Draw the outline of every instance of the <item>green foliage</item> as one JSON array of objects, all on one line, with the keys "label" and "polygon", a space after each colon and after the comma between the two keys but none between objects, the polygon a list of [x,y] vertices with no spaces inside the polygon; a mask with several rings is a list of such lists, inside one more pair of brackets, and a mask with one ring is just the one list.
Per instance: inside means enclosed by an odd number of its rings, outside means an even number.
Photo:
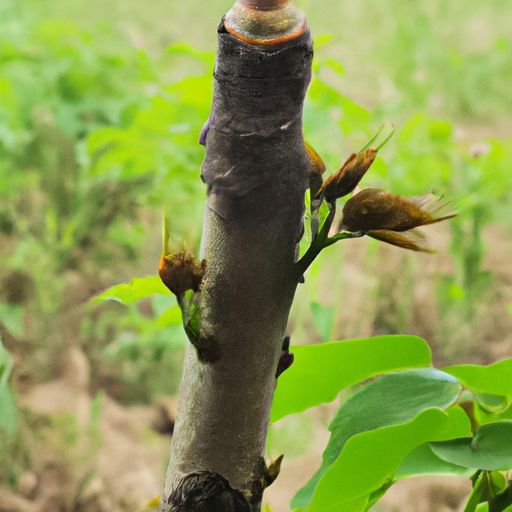
[{"label": "green foliage", "polygon": [[414,367],[422,367],[430,365],[431,361],[430,349],[422,339],[414,336],[400,336],[396,335],[354,340],[349,340],[294,347],[293,351],[295,358],[294,364],[279,379],[272,407],[271,422],[275,422],[286,415],[302,411],[310,407],[334,400],[341,390],[381,373]]},{"label": "green foliage", "polygon": [[[512,469],[512,420],[499,418],[482,424],[471,437],[472,422],[464,409],[457,404],[473,399],[475,409],[488,403],[493,411],[508,412],[507,405],[493,399],[508,396],[510,379],[505,377],[508,360],[486,367],[463,365],[447,368],[449,373],[430,368],[417,369],[385,374],[365,384],[344,400],[329,428],[331,436],[323,455],[323,463],[305,487],[301,489],[292,501],[292,508],[309,512],[324,511],[366,512],[397,480],[430,474],[438,474],[468,477],[476,471],[496,471]],[[417,338],[403,337],[404,344],[385,345],[394,337],[384,337],[380,339],[328,343],[296,348],[298,354],[296,374],[292,368],[285,372],[278,383],[272,416],[274,420],[333,398],[343,388],[390,369],[376,370],[371,358],[359,359],[353,349],[359,345],[367,356],[385,346],[387,356],[402,354]],[[344,376],[338,383],[338,388],[326,389],[322,373],[316,370],[333,366]],[[476,490],[469,499],[468,506],[491,500],[492,496]],[[500,503],[511,504],[507,494],[508,485],[505,479],[504,487],[498,494]],[[427,348],[423,365],[429,365],[430,355]],[[492,390],[496,395],[482,396],[482,391]],[[376,342],[371,350],[366,344],[371,341]],[[308,362],[301,363],[301,357],[306,354]],[[347,342],[344,352],[339,349]],[[463,392],[464,385],[471,393]],[[504,478],[497,473],[493,478]]]},{"label": "green foliage", "polygon": [[487,471],[504,470],[509,470],[512,466],[512,421],[505,420],[484,425],[479,428],[474,434],[472,438],[459,439],[448,441],[441,443],[431,443],[431,449],[436,455],[447,462],[468,468],[477,469],[482,469]]},{"label": "green foliage", "polygon": [[[144,41],[136,47],[110,23],[99,25],[89,2],[5,1],[0,6],[0,202],[1,272],[0,321],[15,338],[34,348],[33,360],[46,369],[69,341],[59,329],[71,310],[100,289],[156,267],[158,251],[152,235],[161,206],[168,203],[178,213],[177,233],[195,245],[205,192],[198,178],[203,151],[196,139],[210,107],[213,54],[169,41],[168,25],[154,21],[176,18],[179,8],[177,2],[156,3],[127,22],[134,34],[145,24]],[[363,186],[384,186],[395,193],[414,195],[430,190],[443,192],[461,215],[450,224],[450,262],[444,275],[436,274],[438,319],[434,334],[439,345],[463,342],[466,348],[478,337],[478,307],[492,305],[488,294],[498,284],[483,262],[492,247],[486,237],[493,222],[510,231],[512,138],[492,138],[483,145],[469,146],[473,140],[488,139],[470,128],[479,119],[509,119],[512,105],[506,80],[512,73],[505,1],[492,5],[458,0],[449,3],[436,0],[419,6],[405,0],[393,0],[391,7],[375,0],[329,6],[334,14],[321,25],[337,35],[317,38],[314,74],[305,111],[305,133],[333,173],[349,152],[360,148],[386,116],[396,120],[400,127],[394,141],[376,161]],[[345,391],[340,409],[331,426],[332,436],[317,487],[310,483],[311,510],[364,510],[377,501],[396,480],[426,474],[463,475],[481,468],[466,510],[488,510],[489,489],[503,490],[503,474],[488,469],[508,453],[512,415],[511,359],[488,366],[462,365],[444,367],[460,384],[431,370],[386,375],[366,384],[361,383],[382,373],[431,365],[430,350],[419,337],[399,336],[336,342],[293,348],[297,362],[279,378],[272,413],[273,421],[335,399],[342,390],[358,385],[359,389]],[[112,287],[97,297],[80,331],[92,353],[123,382],[125,400],[136,401],[176,389],[184,341],[180,308],[155,276]],[[340,336],[336,315],[341,311],[339,297],[321,289],[306,304],[315,330],[323,341]],[[19,417],[9,380],[13,358],[0,346],[0,429],[12,438],[19,430]],[[493,18],[492,32],[481,37],[459,40],[451,24],[455,17],[472,31],[475,19]],[[298,444],[306,444],[308,429],[296,415],[294,429],[280,421],[269,444],[281,445],[296,432]],[[394,311],[409,311],[415,275],[409,267]],[[400,322],[376,320],[366,332],[411,332],[410,316]],[[468,389],[460,395],[478,429],[471,439],[466,416],[451,398],[460,385]],[[439,393],[413,395],[412,374],[442,389]],[[303,257],[312,240],[308,217],[299,255]],[[191,27],[177,22],[172,30],[192,40]],[[200,8],[210,13],[222,10],[218,0]],[[73,282],[87,298],[70,299]],[[305,7],[315,24],[322,10]],[[311,267],[307,281],[320,279],[318,267]],[[329,210],[323,203],[318,224],[323,225]],[[366,259],[381,264],[372,245]],[[335,254],[337,270],[349,259]],[[202,32],[202,17],[194,22],[195,33]],[[378,394],[386,382],[392,384],[390,393]],[[344,300],[351,295],[346,286],[339,286]],[[4,276],[13,277],[14,287],[4,285]],[[378,297],[369,293],[365,303],[377,302]],[[461,438],[431,445],[430,440]],[[170,9],[175,16],[161,16],[162,9]],[[381,277],[382,294],[391,295]],[[373,27],[361,38],[361,26]],[[461,136],[460,119],[469,132]],[[340,34],[338,19],[347,20]],[[379,98],[379,108],[366,107]],[[500,510],[507,510],[502,494]],[[511,465],[506,457],[500,469]]]},{"label": "green foliage", "polygon": [[413,449],[430,439],[447,439],[460,435],[469,428],[469,422],[460,409],[452,409],[446,413],[440,409],[427,408],[411,421],[401,425],[384,427],[369,434],[363,434],[350,440],[346,445],[342,453],[335,461],[320,481],[315,491],[310,505],[307,510],[314,511],[326,510],[353,511],[367,511],[367,504],[371,501],[373,493],[378,492],[382,486],[387,487],[402,459]]},{"label": "green foliage", "polygon": [[112,300],[127,305],[132,304],[142,299],[150,297],[153,295],[171,295],[170,291],[165,286],[162,282],[159,276],[149,276],[151,277],[134,278],[128,283],[117,284],[111,287],[93,299],[93,303],[97,303],[108,300]]},{"label": "green foliage", "polygon": [[424,444],[419,446],[412,451],[403,459],[394,476],[397,480],[419,476],[432,475],[440,475],[470,477],[474,472],[474,470],[445,461],[436,455],[429,444]]},{"label": "green foliage", "polygon": [[461,388],[456,379],[436,370],[423,369],[406,371],[383,376],[359,390],[344,403],[330,426],[331,438],[323,456],[323,464],[307,485],[299,493],[291,504],[296,507],[304,507],[309,504],[308,510],[320,510],[324,507],[333,507],[333,497],[339,507],[342,502],[349,502],[369,495],[393,478],[393,474],[401,460],[413,449],[429,440],[429,436],[445,438],[467,434],[470,430],[469,421],[461,410],[457,409],[447,415],[442,411],[455,403]]},{"label": "green foliage", "polygon": [[[0,427],[1,439],[7,439],[17,433],[18,429],[18,414],[9,381],[13,363],[10,355],[4,347],[0,338]],[[0,451],[3,447],[3,440],[0,444]]]},{"label": "green foliage", "polygon": [[444,370],[457,378],[466,386],[474,391],[508,397],[512,397],[512,359],[504,359],[488,366],[472,365],[457,365],[446,367]]},{"label": "green foliage", "polygon": [[[79,339],[79,320],[70,330],[60,328],[68,323],[69,311],[84,303],[95,292],[131,273],[127,269],[141,264],[142,248],[148,246],[161,205],[172,200],[173,208],[189,213],[178,217],[173,229],[194,245],[199,232],[191,229],[199,224],[204,193],[197,175],[203,152],[196,139],[209,109],[213,55],[181,44],[171,45],[152,54],[137,48],[113,25],[86,24],[78,15],[66,20],[63,9],[49,17],[41,4],[29,6],[8,0],[0,6],[0,231],[3,267],[0,273],[0,319],[12,335],[35,348],[25,363],[40,379],[49,378],[56,355],[62,353],[71,338]],[[94,350],[104,354],[103,364],[117,362],[130,383],[148,374],[153,386],[164,362],[176,367],[182,347],[181,333],[175,332],[164,342],[165,333],[153,337],[158,325],[168,328],[169,312],[147,319],[137,307],[124,311],[104,308],[104,319],[95,320],[98,309],[90,310],[82,331],[93,340]],[[115,288],[97,299],[133,304],[146,294],[146,288],[169,295],[158,280],[148,279]],[[183,64],[198,75],[182,79],[176,71]],[[135,340],[143,340],[142,357],[133,357]],[[29,334],[22,328],[30,324]]]}]

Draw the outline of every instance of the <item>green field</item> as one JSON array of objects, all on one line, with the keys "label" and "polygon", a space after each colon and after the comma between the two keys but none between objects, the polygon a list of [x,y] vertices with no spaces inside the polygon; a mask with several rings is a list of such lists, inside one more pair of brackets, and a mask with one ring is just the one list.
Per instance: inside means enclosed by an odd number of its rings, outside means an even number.
[{"label": "green field", "polygon": [[[199,247],[205,192],[198,175],[204,151],[196,140],[209,111],[217,24],[231,2],[105,0],[101,2],[41,0],[2,0],[0,7],[0,326],[0,338],[7,352],[0,352],[0,371],[7,375],[8,360],[13,362],[7,399],[0,373],[0,428],[7,432],[0,445],[0,486],[17,494],[21,477],[56,458],[63,467],[82,465],[95,473],[107,434],[101,435],[102,407],[130,418],[134,406],[169,411],[179,380],[184,343],[179,310],[171,296],[91,304],[90,300],[109,286],[156,274],[161,247],[160,225],[163,208],[169,213],[175,246]],[[297,1],[308,15],[316,43],[315,71],[305,111],[305,136],[334,172],[350,152],[359,150],[384,122],[391,122],[398,129],[362,183],[410,196],[433,191],[446,197],[460,216],[428,236],[435,255],[418,255],[359,239],[328,250],[321,265],[313,264],[300,291],[289,324],[295,344],[400,332],[422,335],[433,344],[435,360],[441,364],[457,360],[487,362],[510,354],[512,319],[512,236],[512,3],[508,0],[414,0],[341,2],[337,0]],[[34,391],[72,376],[74,363],[84,370],[83,381],[74,382],[92,422],[84,431],[74,410],[34,408]],[[166,456],[154,448],[167,446],[168,439],[142,428],[136,433],[153,479],[145,488],[148,502],[159,487]],[[287,444],[288,428],[309,446],[318,417],[294,426],[293,421],[272,433],[275,453]],[[285,480],[271,495],[277,511],[298,487]],[[140,495],[123,508],[115,492],[111,498],[122,511],[145,503]],[[75,471],[74,490],[86,481],[83,471]],[[134,412],[134,423],[147,424]]]}]

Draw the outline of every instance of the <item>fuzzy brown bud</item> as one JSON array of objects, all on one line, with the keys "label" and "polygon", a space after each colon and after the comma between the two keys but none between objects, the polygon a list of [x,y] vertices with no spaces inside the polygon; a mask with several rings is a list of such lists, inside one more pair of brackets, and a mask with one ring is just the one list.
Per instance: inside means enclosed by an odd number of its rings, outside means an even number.
[{"label": "fuzzy brown bud", "polygon": [[160,278],[167,288],[177,296],[182,296],[186,291],[191,290],[195,292],[199,291],[206,268],[206,260],[199,261],[191,254],[183,250],[182,252],[172,253],[162,257],[160,261],[159,272]]},{"label": "fuzzy brown bud", "polygon": [[440,202],[436,197],[430,194],[418,197],[407,198],[378,189],[365,189],[354,196],[344,205],[343,212],[342,229],[353,232],[367,232],[372,230],[407,231],[420,226],[431,224],[454,217],[457,214],[452,212],[438,217],[434,215],[446,205]]},{"label": "fuzzy brown bud", "polygon": [[369,148],[359,153],[353,153],[345,162],[337,173],[332,175],[324,182],[317,195],[319,196],[323,194],[327,201],[331,202],[348,194],[354,190],[375,160],[377,153],[377,149]]},{"label": "fuzzy brown bud", "polygon": [[304,145],[307,153],[310,166],[310,173],[315,174],[321,176],[326,170],[325,164],[319,154],[315,150],[312,146],[305,142]]},{"label": "fuzzy brown bud", "polygon": [[305,149],[308,156],[309,166],[309,186],[311,190],[311,196],[314,197],[316,196],[323,183],[322,179],[322,175],[326,170],[325,164],[319,154],[306,142],[304,142]]}]

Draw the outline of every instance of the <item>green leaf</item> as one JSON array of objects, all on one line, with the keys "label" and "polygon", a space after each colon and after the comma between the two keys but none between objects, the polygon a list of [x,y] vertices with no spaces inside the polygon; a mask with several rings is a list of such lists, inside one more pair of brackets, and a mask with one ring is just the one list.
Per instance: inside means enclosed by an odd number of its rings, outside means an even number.
[{"label": "green leaf", "polygon": [[151,277],[134,278],[128,283],[119,284],[111,287],[104,292],[92,299],[93,304],[109,300],[115,301],[125,305],[129,305],[138,301],[156,294],[163,295],[171,295],[171,293],[161,281],[159,276],[149,276]]},{"label": "green leaf", "polygon": [[512,358],[502,360],[488,366],[482,366],[470,364],[464,365],[455,365],[444,368],[444,371],[456,377],[467,387],[477,392],[495,395],[512,397]]},{"label": "green leaf", "polygon": [[465,507],[463,512],[475,512],[479,504],[482,500],[482,498],[486,489],[486,473],[482,472],[478,477],[473,486],[473,488]]},{"label": "green leaf", "polygon": [[490,481],[492,485],[492,494],[501,494],[507,489],[508,485],[508,480],[503,473],[498,471],[495,471],[487,474],[489,474]]},{"label": "green leaf", "polygon": [[271,421],[274,422],[289,414],[300,412],[314,406],[334,400],[341,390],[382,373],[409,368],[430,366],[431,362],[431,352],[425,341],[417,336],[400,335],[398,336],[384,336],[351,340],[329,342],[317,345],[297,346],[292,348],[295,358],[294,364],[279,377],[271,413]]},{"label": "green leaf", "polygon": [[312,240],[311,225],[311,193],[309,187],[305,193],[305,197],[304,201],[305,205],[304,209],[303,224],[304,233],[299,243],[299,259],[302,258],[309,248],[310,248]]},{"label": "green leaf", "polygon": [[507,470],[512,469],[512,420],[503,420],[497,422],[485,424],[478,429],[472,438],[462,438],[440,443],[432,443],[431,447],[434,453],[439,457],[451,463],[475,469],[480,469],[489,471],[496,470]]},{"label": "green leaf", "polygon": [[502,411],[496,412],[490,412],[482,408],[478,402],[475,402],[474,409],[475,418],[478,424],[481,425],[501,420],[512,420],[512,405]]},{"label": "green leaf", "polygon": [[489,413],[494,414],[499,414],[507,410],[511,403],[510,398],[504,396],[500,396],[483,393],[475,393],[474,398],[480,408]]},{"label": "green leaf", "polygon": [[397,480],[426,475],[448,475],[468,477],[475,472],[473,470],[447,462],[435,455],[431,448],[428,444],[423,444],[415,449],[404,458],[395,474]]},{"label": "green leaf", "polygon": [[322,512],[328,509],[339,512],[361,512],[366,509],[355,509],[347,506],[347,502],[370,495],[388,482],[392,481],[395,471],[405,456],[416,447],[432,439],[449,439],[462,432],[466,432],[470,429],[469,421],[463,410],[455,406],[446,412],[438,408],[425,409],[414,419],[404,424],[385,427],[353,436],[347,441],[340,455],[322,477],[314,492],[308,512]]},{"label": "green leaf", "polygon": [[333,307],[324,306],[314,300],[310,305],[312,312],[314,325],[317,332],[320,334],[322,341],[329,339],[332,331],[335,319],[335,308]]},{"label": "green leaf", "polygon": [[[315,489],[326,477],[344,452],[344,463],[358,466],[353,468],[343,466],[346,475],[363,473],[367,476],[357,483],[357,478],[353,481],[347,476],[344,481],[336,484],[344,487],[346,478],[351,481],[340,501],[345,501],[363,495],[364,490],[354,491],[362,486],[369,492],[376,490],[386,482],[386,478],[391,478],[401,459],[417,446],[429,440],[428,430],[418,432],[428,435],[422,442],[415,442],[423,437],[416,436],[413,427],[406,427],[403,433],[398,429],[396,433],[384,434],[381,440],[379,432],[388,427],[408,424],[425,411],[434,408],[444,409],[455,403],[461,390],[461,384],[449,374],[430,368],[415,370],[409,370],[382,376],[366,385],[349,398],[340,408],[330,427],[331,437],[324,453],[322,465],[310,481],[296,496],[293,502],[294,506],[304,506],[318,493]],[[365,468],[354,458],[346,458],[345,445],[351,440],[360,447],[362,460],[366,455],[369,466]],[[469,418],[460,409],[457,415],[456,431],[470,432]],[[410,435],[416,444],[402,444],[400,438],[401,434]],[[381,479],[375,465],[371,461],[372,457],[379,459],[382,470]],[[438,410],[441,414],[440,425],[444,425],[441,430],[446,428],[444,411]],[[355,440],[359,436],[366,432],[365,444]],[[327,490],[334,483],[329,476]],[[327,491],[319,491],[321,496],[326,496]],[[370,446],[377,451],[373,453],[369,452]],[[386,450],[386,458],[379,453]],[[319,501],[325,506],[325,498]],[[378,444],[384,440],[389,444]],[[402,454],[397,460],[395,454]],[[334,468],[334,474],[338,474],[338,470]]]},{"label": "green leaf", "polygon": [[374,505],[384,496],[389,489],[394,483],[393,481],[388,481],[390,482],[387,482],[378,489],[369,494],[368,503],[365,510],[371,510]]}]

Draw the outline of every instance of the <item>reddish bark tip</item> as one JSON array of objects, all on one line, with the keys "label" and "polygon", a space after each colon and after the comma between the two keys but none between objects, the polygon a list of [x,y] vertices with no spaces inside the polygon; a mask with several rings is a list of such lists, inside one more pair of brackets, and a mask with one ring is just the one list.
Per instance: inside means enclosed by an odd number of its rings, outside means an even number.
[{"label": "reddish bark tip", "polygon": [[285,5],[290,4],[290,0],[239,0],[238,4],[239,3],[245,6],[250,9],[259,10],[275,10],[283,8]]},{"label": "reddish bark tip", "polygon": [[307,27],[304,15],[287,0],[237,0],[232,8],[226,15],[224,19],[224,25],[227,31],[240,40],[253,44],[275,44],[295,38],[303,34]]}]

